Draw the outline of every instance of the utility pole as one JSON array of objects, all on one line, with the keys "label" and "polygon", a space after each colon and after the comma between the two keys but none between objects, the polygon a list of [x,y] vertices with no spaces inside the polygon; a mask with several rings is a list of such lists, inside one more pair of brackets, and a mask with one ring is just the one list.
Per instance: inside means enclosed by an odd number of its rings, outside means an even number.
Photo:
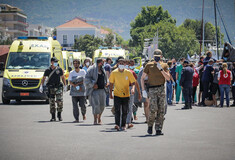
[{"label": "utility pole", "polygon": [[200,51],[199,55],[201,56],[202,48],[202,42],[203,44],[203,53],[204,51],[204,0],[203,0],[202,9],[202,14],[201,27],[201,36],[200,47]]},{"label": "utility pole", "polygon": [[216,49],[217,59],[219,59],[218,45],[218,36],[217,23],[216,9],[216,0],[214,0],[214,8],[215,20],[216,34],[216,43],[217,51]]}]

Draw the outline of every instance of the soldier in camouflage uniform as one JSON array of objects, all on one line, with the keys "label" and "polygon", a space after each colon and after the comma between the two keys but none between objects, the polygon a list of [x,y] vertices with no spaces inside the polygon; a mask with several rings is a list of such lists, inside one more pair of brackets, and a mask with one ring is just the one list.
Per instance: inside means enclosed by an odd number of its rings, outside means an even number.
[{"label": "soldier in camouflage uniform", "polygon": [[67,87],[65,78],[63,72],[63,71],[58,65],[58,60],[56,57],[52,57],[54,58],[51,58],[51,66],[47,69],[45,70],[44,74],[39,90],[41,92],[43,92],[43,85],[46,77],[48,77],[47,88],[48,86],[48,95],[50,106],[50,112],[52,116],[51,121],[56,121],[55,115],[56,113],[56,104],[54,103],[57,103],[57,116],[60,122],[61,121],[62,121],[61,113],[63,109],[63,85],[61,82],[61,78],[64,84],[64,91],[67,91]]},{"label": "soldier in camouflage uniform", "polygon": [[152,135],[152,128],[155,121],[155,125],[156,135],[163,135],[162,130],[164,118],[165,108],[165,88],[164,83],[165,85],[165,80],[170,80],[170,75],[168,69],[168,64],[161,62],[162,54],[161,50],[157,49],[154,52],[154,62],[150,62],[145,66],[142,77],[141,78],[141,87],[143,88],[142,92],[142,96],[147,99],[147,94],[146,90],[143,89],[145,88],[144,81],[145,77],[148,76],[148,80],[150,104],[150,110],[148,124],[148,128],[147,132]]}]

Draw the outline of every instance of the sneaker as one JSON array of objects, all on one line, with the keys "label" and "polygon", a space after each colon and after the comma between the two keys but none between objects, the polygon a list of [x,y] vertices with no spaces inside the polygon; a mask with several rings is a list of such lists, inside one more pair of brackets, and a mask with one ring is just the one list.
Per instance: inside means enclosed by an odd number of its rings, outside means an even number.
[{"label": "sneaker", "polygon": [[156,130],[156,135],[164,135],[161,130]]},{"label": "sneaker", "polygon": [[125,131],[126,129],[126,127],[121,127],[122,131]]},{"label": "sneaker", "polygon": [[180,103],[176,101],[176,104]]},{"label": "sneaker", "polygon": [[72,122],[74,123],[79,123],[79,120],[75,120],[75,121]]},{"label": "sneaker", "polygon": [[230,106],[233,107],[235,106],[235,103],[234,103]]},{"label": "sneaker", "polygon": [[149,126],[147,132],[148,134],[152,134],[152,126]]}]

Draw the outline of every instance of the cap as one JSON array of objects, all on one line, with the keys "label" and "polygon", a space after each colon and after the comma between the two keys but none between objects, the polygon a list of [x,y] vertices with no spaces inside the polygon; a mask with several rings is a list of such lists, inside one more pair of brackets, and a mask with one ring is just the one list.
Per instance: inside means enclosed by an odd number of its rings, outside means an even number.
[{"label": "cap", "polygon": [[57,62],[59,61],[56,57],[52,57],[51,59],[51,63],[52,61]]},{"label": "cap", "polygon": [[186,60],[182,63],[188,64],[190,63]]},{"label": "cap", "polygon": [[162,55],[162,51],[160,49],[156,49],[154,52],[154,55],[160,55],[161,56]]},{"label": "cap", "polygon": [[161,55],[154,55],[154,59],[156,57],[160,57],[161,59]]},{"label": "cap", "polygon": [[117,59],[117,63],[120,59],[124,59],[124,57],[123,56],[119,56]]},{"label": "cap", "polygon": [[211,58],[210,60],[209,58],[209,62],[213,62],[215,61]]}]

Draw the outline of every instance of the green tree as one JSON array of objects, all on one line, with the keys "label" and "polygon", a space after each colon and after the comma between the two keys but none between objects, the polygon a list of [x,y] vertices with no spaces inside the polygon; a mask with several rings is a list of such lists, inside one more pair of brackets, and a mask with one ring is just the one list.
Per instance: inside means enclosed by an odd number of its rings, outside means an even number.
[{"label": "green tree", "polygon": [[112,32],[108,34],[107,34],[104,40],[105,46],[109,47],[113,47],[114,43],[114,36]]},{"label": "green tree", "polygon": [[93,53],[99,46],[103,45],[103,40],[100,38],[96,37],[93,35],[83,35],[85,36],[80,36],[79,39],[77,39],[75,40],[74,49],[77,49],[79,51],[85,51],[86,55],[86,56],[91,57],[92,57]]},{"label": "green tree", "polygon": [[[139,27],[133,30],[133,37],[137,39],[140,44],[141,45],[136,45],[137,50],[141,50],[137,53],[141,53],[143,49],[144,39],[148,38],[149,39],[153,38],[158,30],[159,37],[161,38],[159,41],[158,48],[160,48],[163,52],[164,57],[166,58],[170,58],[175,57],[175,58],[186,57],[187,54],[192,55],[196,52],[197,54],[199,50],[199,44],[196,40],[195,42],[196,37],[194,31],[190,29],[186,29],[186,28],[182,26],[178,27],[174,24],[169,22],[165,22],[163,21],[154,25],[150,25],[143,27]],[[132,40],[131,45],[135,46],[135,45]]]},{"label": "green tree", "polygon": [[137,32],[142,32],[138,29],[143,29],[144,26],[153,25],[154,25],[160,22],[165,21],[163,22],[168,22],[174,24],[176,24],[176,20],[173,18],[171,16],[166,9],[166,11],[163,10],[162,6],[148,6],[146,7],[142,7],[142,9],[140,13],[136,16],[134,21],[131,22],[130,27],[131,25],[130,34],[131,35],[133,42],[134,46],[138,45],[142,45],[140,44],[143,43],[139,38],[139,37],[134,36],[136,35],[136,29],[139,31]]},{"label": "green tree", "polygon": [[[201,36],[202,30],[201,25],[202,21],[201,20],[187,19],[183,22],[182,26],[183,25],[186,28],[191,29],[195,31],[197,40],[201,41]],[[208,22],[205,22],[205,29],[204,34],[205,44],[210,43],[216,43],[216,31],[215,27],[212,23]],[[220,28],[218,26],[218,38],[220,44],[221,42],[223,45],[223,40],[224,36],[221,32]],[[222,40],[220,43],[220,39],[222,39]],[[208,41],[209,40],[211,41]]]}]

